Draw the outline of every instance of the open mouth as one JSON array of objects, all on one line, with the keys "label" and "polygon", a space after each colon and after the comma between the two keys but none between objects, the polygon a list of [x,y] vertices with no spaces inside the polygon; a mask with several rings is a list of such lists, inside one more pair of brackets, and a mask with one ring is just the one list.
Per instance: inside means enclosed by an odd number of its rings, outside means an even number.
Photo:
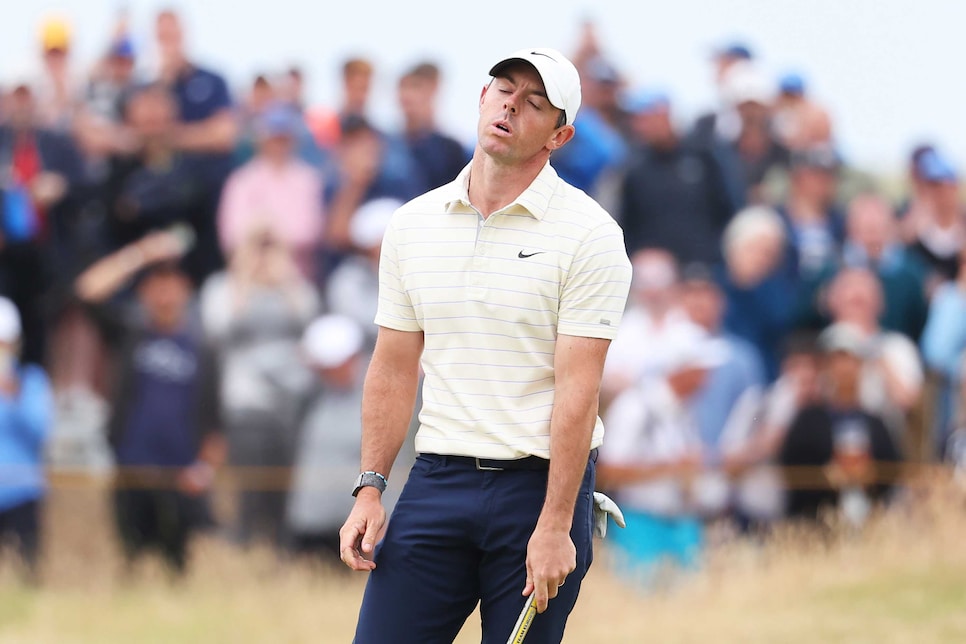
[{"label": "open mouth", "polygon": [[505,122],[499,122],[494,124],[495,127],[500,130],[506,133],[510,133],[510,129],[507,123]]}]

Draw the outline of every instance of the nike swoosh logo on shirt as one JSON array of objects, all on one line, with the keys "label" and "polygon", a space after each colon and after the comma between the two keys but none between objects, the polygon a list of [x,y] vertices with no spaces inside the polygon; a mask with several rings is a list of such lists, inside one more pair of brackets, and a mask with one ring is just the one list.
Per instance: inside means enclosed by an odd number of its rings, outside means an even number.
[{"label": "nike swoosh logo on shirt", "polygon": [[521,250],[518,254],[518,258],[528,258],[533,256],[539,254],[545,253],[547,251],[539,251],[528,254],[526,254]]}]

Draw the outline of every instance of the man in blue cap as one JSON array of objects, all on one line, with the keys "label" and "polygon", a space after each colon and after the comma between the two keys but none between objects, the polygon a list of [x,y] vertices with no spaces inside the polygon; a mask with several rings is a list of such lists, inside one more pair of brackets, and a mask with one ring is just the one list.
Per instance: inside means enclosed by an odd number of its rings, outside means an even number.
[{"label": "man in blue cap", "polygon": [[629,114],[635,147],[629,155],[627,170],[620,184],[618,218],[624,230],[628,254],[647,246],[667,249],[681,262],[716,263],[720,258],[720,239],[723,229],[740,205],[733,198],[729,185],[738,183],[738,178],[729,178],[728,170],[708,148],[678,134],[672,120],[670,100],[666,94],[651,90],[642,90],[627,96],[624,105]]},{"label": "man in blue cap", "polygon": [[917,163],[918,173],[924,183],[924,207],[914,223],[915,235],[912,245],[914,252],[920,256],[940,279],[955,280],[959,271],[958,257],[966,239],[966,221],[963,207],[959,194],[959,175],[952,163],[938,151],[934,149],[921,154]]}]

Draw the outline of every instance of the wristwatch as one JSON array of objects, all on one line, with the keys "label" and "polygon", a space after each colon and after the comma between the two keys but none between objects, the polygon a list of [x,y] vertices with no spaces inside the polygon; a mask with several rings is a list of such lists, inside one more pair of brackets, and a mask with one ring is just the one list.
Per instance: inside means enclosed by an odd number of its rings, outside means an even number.
[{"label": "wristwatch", "polygon": [[387,478],[383,475],[374,471],[366,471],[359,474],[355,482],[354,488],[351,495],[355,497],[363,487],[374,487],[378,489],[380,493],[384,492],[388,483]]}]

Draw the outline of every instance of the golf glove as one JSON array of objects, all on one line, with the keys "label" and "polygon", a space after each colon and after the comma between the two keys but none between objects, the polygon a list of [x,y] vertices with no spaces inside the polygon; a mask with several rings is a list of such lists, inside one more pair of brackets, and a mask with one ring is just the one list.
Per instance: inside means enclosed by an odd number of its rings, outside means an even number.
[{"label": "golf glove", "polygon": [[601,492],[593,492],[594,502],[594,537],[604,538],[607,530],[608,516],[611,516],[619,527],[624,528],[626,524],[621,510],[613,500]]}]

